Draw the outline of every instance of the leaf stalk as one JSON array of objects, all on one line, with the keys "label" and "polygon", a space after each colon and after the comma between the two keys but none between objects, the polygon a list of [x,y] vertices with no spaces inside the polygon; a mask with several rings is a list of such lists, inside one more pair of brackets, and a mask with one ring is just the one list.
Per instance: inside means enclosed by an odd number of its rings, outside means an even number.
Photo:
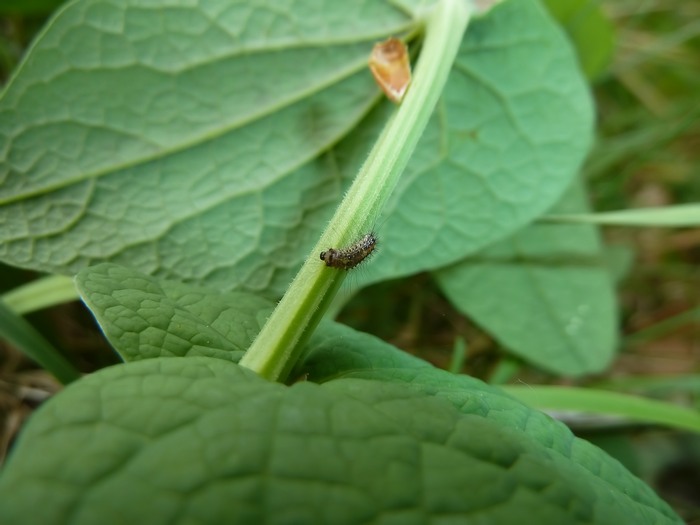
[{"label": "leaf stalk", "polygon": [[442,92],[472,13],[471,3],[463,0],[441,0],[417,22],[424,26],[425,36],[421,53],[414,72],[412,84],[400,106],[390,119],[335,214],[285,294],[240,363],[268,380],[283,381],[301,355],[303,345],[320,321],[345,278],[346,271],[326,267],[319,258],[320,252],[329,248],[346,246],[368,232],[377,221],[385,204],[396,185],[425,128]]}]

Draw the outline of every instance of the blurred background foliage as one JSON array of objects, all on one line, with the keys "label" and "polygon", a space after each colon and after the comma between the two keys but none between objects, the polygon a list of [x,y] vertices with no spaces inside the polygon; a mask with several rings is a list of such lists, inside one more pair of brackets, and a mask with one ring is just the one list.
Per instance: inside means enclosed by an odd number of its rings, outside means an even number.
[{"label": "blurred background foliage", "polygon": [[[493,383],[555,384],[597,387],[638,394],[700,408],[700,228],[674,229],[607,227],[603,230],[608,247],[609,263],[617,281],[622,322],[622,344],[613,366],[603,375],[575,381],[548,375],[506,355],[494,340],[450,306],[428,274],[374,285],[352,300],[340,315],[342,322],[378,336],[441,367],[472,375]],[[548,0],[544,2],[578,48],[582,70],[590,80],[598,110],[597,142],[584,169],[594,209],[604,211],[700,202],[700,3],[696,0]],[[601,446],[650,484],[690,523],[700,523],[700,437],[675,431],[631,425],[624,421],[579,414],[558,413],[578,434]],[[25,417],[41,402],[60,388],[54,379],[5,342],[0,346],[0,462]],[[81,304],[74,301],[27,316],[31,323],[85,373],[118,362],[90,315]],[[0,5],[0,85],[4,85],[48,16],[63,3],[59,0],[4,0]],[[0,292],[5,292],[38,277],[30,272],[0,265]]]}]

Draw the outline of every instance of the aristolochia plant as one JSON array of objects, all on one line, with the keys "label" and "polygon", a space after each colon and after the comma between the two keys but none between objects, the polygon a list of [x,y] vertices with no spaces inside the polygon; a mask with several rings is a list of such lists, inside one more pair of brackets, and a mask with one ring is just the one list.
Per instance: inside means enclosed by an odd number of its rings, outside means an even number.
[{"label": "aristolochia plant", "polygon": [[[609,276],[599,264],[584,264],[600,254],[593,226],[525,226],[548,209],[579,211],[586,205],[575,175],[591,142],[592,106],[567,40],[535,0],[510,0],[483,14],[469,0],[372,0],[360,2],[217,0],[74,0],[51,20],[6,88],[0,103],[0,237],[0,258],[13,265],[76,277],[77,288],[124,363],[77,380],[39,410],[25,429],[0,477],[0,523],[428,523],[514,523],[526,516],[536,523],[680,523],[668,506],[622,466],[560,424],[480,381],[439,370],[378,340],[321,318],[348,271],[324,264],[318,254],[363,240],[382,249],[358,279],[366,283],[432,269],[454,303],[469,311],[516,352],[557,372],[579,374],[604,368],[614,348],[614,311]],[[393,35],[406,40],[415,62],[413,82],[398,108],[383,99],[365,66],[373,44]],[[468,283],[512,283],[502,299],[507,314],[494,315],[491,294]],[[573,255],[583,263],[533,272],[526,260]],[[544,303],[547,312],[527,325],[540,338],[514,336],[515,321]]]}]

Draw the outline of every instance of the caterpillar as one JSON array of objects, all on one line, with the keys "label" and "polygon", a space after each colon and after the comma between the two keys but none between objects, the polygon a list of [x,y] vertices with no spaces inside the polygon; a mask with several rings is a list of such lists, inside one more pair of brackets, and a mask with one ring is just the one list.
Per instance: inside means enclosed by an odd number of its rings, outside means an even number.
[{"label": "caterpillar", "polygon": [[337,268],[338,269],[349,270],[355,267],[361,263],[373,253],[377,243],[377,239],[374,233],[369,233],[346,248],[340,249],[329,248],[328,250],[321,252],[320,259],[324,261],[327,267]]}]

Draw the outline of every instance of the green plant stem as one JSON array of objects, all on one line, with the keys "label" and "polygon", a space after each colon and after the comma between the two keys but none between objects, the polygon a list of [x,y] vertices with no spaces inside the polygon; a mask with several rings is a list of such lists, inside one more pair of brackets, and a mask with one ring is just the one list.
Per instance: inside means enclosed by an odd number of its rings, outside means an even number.
[{"label": "green plant stem", "polygon": [[412,83],[403,101],[387,124],[337,211],[282,299],[240,363],[268,380],[283,380],[300,355],[303,344],[323,316],[345,277],[346,271],[325,267],[319,256],[320,252],[331,247],[343,247],[355,241],[376,223],[383,207],[397,183],[438,101],[457,53],[471,15],[471,4],[462,0],[440,0],[426,16],[424,44],[415,70]]},{"label": "green plant stem", "polygon": [[497,365],[491,374],[488,380],[488,384],[502,385],[513,379],[514,376],[519,372],[522,367],[520,361],[505,356]]},{"label": "green plant stem", "polygon": [[454,374],[458,374],[461,373],[463,367],[466,359],[467,350],[467,346],[465,340],[459,335],[455,340],[453,347],[453,351],[449,367],[449,371]]},{"label": "green plant stem", "polygon": [[568,214],[546,215],[540,218],[538,222],[586,223],[612,225],[644,227],[686,227],[700,225],[700,204],[684,204],[682,205],[668,206],[656,208],[646,208],[587,214]]},{"label": "green plant stem", "polygon": [[30,324],[23,318],[14,313],[4,302],[0,300],[0,338],[5,339],[52,374],[60,381],[65,384],[80,378],[80,373]]},{"label": "green plant stem", "polygon": [[9,308],[18,314],[24,314],[73,300],[77,300],[79,296],[74,283],[70,277],[58,275],[52,275],[36,280],[24,285],[11,290],[2,296],[2,299]]},{"label": "green plant stem", "polygon": [[661,338],[677,330],[686,326],[698,326],[700,323],[700,307],[696,307],[661,321],[655,324],[627,336],[624,341],[625,347],[644,344]]},{"label": "green plant stem", "polygon": [[537,408],[555,410],[571,410],[620,416],[626,417],[635,421],[659,424],[700,433],[700,415],[697,411],[672,404],[621,393],[590,389],[569,387],[543,386],[507,386],[502,389],[520,400]]},{"label": "green plant stem", "polygon": [[661,396],[669,396],[688,395],[696,397],[700,394],[700,374],[683,374],[679,375],[649,376],[637,376],[597,381],[588,385],[589,388],[605,390],[633,392],[644,395],[656,397]]}]

